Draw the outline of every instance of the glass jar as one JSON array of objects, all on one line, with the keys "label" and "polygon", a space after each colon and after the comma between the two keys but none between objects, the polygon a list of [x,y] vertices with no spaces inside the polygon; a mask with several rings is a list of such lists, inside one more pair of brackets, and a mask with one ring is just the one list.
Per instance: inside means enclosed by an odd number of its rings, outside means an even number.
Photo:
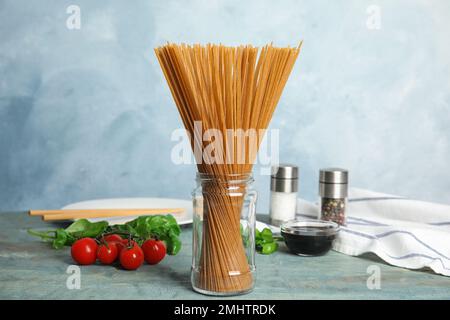
[{"label": "glass jar", "polygon": [[255,213],[257,194],[252,187],[253,181],[252,174],[233,174],[222,176],[201,173],[197,173],[197,186],[192,193],[194,210],[191,282],[194,290],[204,294],[220,296],[235,295],[247,293],[253,289],[255,281]]}]

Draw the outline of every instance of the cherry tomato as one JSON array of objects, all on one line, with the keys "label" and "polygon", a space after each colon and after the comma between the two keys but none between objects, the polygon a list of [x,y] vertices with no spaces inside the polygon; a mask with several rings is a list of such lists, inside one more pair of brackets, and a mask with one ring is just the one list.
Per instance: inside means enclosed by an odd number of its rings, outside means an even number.
[{"label": "cherry tomato", "polygon": [[115,234],[109,234],[104,237],[104,240],[107,242],[111,242],[115,241],[120,242],[124,239],[119,235]]},{"label": "cherry tomato", "polygon": [[97,252],[98,246],[95,240],[91,238],[83,238],[74,242],[71,248],[71,253],[72,257],[78,264],[83,265],[89,265],[95,263],[97,256]]},{"label": "cherry tomato", "polygon": [[98,248],[97,253],[97,257],[102,264],[104,264],[108,265],[112,263],[117,259],[118,255],[118,253],[117,242],[108,242],[105,244],[101,244]]},{"label": "cherry tomato", "polygon": [[163,242],[164,241],[155,240],[153,239],[149,239],[143,243],[142,248],[146,262],[151,265],[158,264],[165,257],[166,253],[166,248]]},{"label": "cherry tomato", "polygon": [[120,254],[123,249],[127,247],[131,247],[138,244],[133,240],[129,241],[128,239],[122,239],[121,241],[116,243],[118,251],[118,255],[120,258]]},{"label": "cherry tomato", "polygon": [[144,260],[144,254],[141,248],[136,244],[135,244],[130,248],[126,247],[121,251],[120,256],[120,263],[124,269],[129,270],[135,270],[141,266]]}]

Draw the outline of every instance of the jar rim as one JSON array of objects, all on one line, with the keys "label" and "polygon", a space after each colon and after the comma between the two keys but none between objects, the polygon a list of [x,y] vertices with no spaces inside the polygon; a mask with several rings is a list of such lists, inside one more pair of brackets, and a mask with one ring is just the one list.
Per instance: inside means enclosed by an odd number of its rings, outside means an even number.
[{"label": "jar rim", "polygon": [[281,227],[281,232],[295,235],[310,236],[329,236],[336,235],[340,229],[338,224],[334,222],[317,219],[311,219],[299,220],[295,219],[285,222]]},{"label": "jar rim", "polygon": [[250,183],[254,181],[253,175],[252,172],[244,173],[219,174],[205,173],[201,172],[197,172],[196,175],[196,180],[203,182],[213,181],[217,182],[236,183]]}]

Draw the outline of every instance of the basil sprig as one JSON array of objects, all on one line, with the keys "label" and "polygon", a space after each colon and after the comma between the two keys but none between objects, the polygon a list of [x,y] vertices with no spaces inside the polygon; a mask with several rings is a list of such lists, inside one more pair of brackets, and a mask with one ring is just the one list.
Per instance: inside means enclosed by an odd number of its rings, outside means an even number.
[{"label": "basil sprig", "polygon": [[179,238],[181,230],[175,218],[171,215],[153,215],[151,216],[141,216],[122,225],[115,225],[109,226],[108,221],[91,222],[85,219],[79,219],[64,229],[61,228],[53,230],[43,231],[27,230],[29,234],[39,237],[43,240],[48,242],[52,242],[52,247],[56,249],[72,245],[76,240],[87,237],[94,238],[101,238],[105,234],[117,233],[126,237],[134,240],[140,245],[146,240],[150,238],[156,238],[165,242],[167,247],[167,253],[171,255],[175,255],[181,250],[181,242]]},{"label": "basil sprig", "polygon": [[[255,228],[255,248],[258,253],[266,255],[270,255],[278,250],[278,241],[283,241],[282,237],[275,237],[272,232],[269,228],[265,228],[261,231]],[[244,247],[248,247],[250,245],[248,228],[244,228],[241,224],[241,234],[243,241]]]}]

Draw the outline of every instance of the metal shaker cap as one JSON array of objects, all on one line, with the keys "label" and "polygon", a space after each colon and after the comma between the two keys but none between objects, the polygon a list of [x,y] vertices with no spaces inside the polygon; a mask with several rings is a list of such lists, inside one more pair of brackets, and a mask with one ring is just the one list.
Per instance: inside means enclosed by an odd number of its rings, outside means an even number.
[{"label": "metal shaker cap", "polygon": [[271,176],[275,178],[286,179],[297,179],[298,177],[298,167],[294,165],[290,164],[280,164],[277,166],[272,166],[271,172]]},{"label": "metal shaker cap", "polygon": [[346,198],[348,193],[348,171],[344,169],[336,168],[326,168],[320,170],[319,179],[319,193],[321,197],[332,198]]},{"label": "metal shaker cap", "polygon": [[271,191],[280,192],[298,192],[298,167],[294,165],[290,164],[280,164],[277,166],[273,166],[271,172]]},{"label": "metal shaker cap", "polygon": [[324,168],[326,169],[321,169],[320,172],[319,181],[322,183],[332,183],[347,184],[348,182],[348,171],[344,169],[338,168]]}]

